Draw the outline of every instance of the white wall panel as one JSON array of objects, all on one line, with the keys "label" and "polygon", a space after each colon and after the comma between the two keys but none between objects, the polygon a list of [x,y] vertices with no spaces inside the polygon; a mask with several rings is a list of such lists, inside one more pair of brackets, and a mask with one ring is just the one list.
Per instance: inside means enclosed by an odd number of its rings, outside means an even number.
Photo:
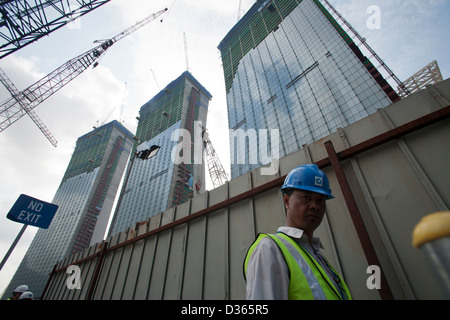
[{"label": "white wall panel", "polygon": [[[274,233],[285,221],[285,212],[280,191],[280,180],[292,169],[302,164],[313,162],[321,163],[329,178],[335,199],[328,202],[326,218],[315,234],[322,239],[325,255],[343,274],[355,299],[380,299],[378,290],[369,290],[366,285],[368,264],[363,246],[349,210],[333,167],[328,162],[328,155],[323,143],[331,140],[338,155],[359,143],[374,143],[370,139],[417,119],[423,120],[438,109],[444,114],[439,120],[405,135],[354,155],[340,162],[370,240],[395,299],[441,299],[443,295],[424,255],[410,244],[413,229],[423,216],[441,210],[448,210],[450,203],[450,170],[448,165],[450,133],[449,107],[432,97],[436,90],[450,101],[450,80],[434,86],[434,92],[426,90],[379,111],[375,114],[280,159],[278,174],[273,176],[262,176],[259,169],[245,174],[214,190],[210,191],[107,239],[109,248],[104,257],[93,299],[245,299],[245,283],[242,270],[242,264],[248,248],[259,232]],[[58,263],[59,270],[51,278],[45,299],[85,299],[98,261],[100,244]],[[68,290],[66,284],[67,275],[64,267],[89,256],[93,257],[80,263],[82,290]],[[128,240],[132,242],[113,250],[111,248]],[[259,187],[265,188],[262,192],[255,194]]]}]

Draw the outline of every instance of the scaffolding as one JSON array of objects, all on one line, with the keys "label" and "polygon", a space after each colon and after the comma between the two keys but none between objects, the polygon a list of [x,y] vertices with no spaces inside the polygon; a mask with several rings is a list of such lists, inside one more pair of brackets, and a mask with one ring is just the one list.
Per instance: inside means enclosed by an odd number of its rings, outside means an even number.
[{"label": "scaffolding", "polygon": [[[437,61],[434,60],[423,68],[407,79],[402,83],[407,89],[410,93],[414,93],[424,89],[429,85],[433,85],[443,80],[443,78],[439,67]],[[399,95],[403,98],[409,95],[399,85],[398,89]]]},{"label": "scaffolding", "polygon": [[[194,173],[193,163],[187,163],[182,162],[178,167],[177,179],[176,181],[174,195],[172,202],[172,206],[181,204],[190,199],[193,195],[193,190],[190,184],[191,179],[193,179]],[[188,108],[186,114],[186,118],[184,128],[189,132],[191,137],[193,136],[194,128],[194,120],[198,118],[198,112],[197,101],[200,97],[199,91],[194,87],[192,87],[189,102]],[[192,148],[189,150],[183,150],[183,152],[191,152],[191,159],[193,159],[194,153],[194,149]]]},{"label": "scaffolding", "polygon": [[117,137],[112,150],[109,156],[104,170],[101,175],[92,198],[88,205],[88,209],[79,227],[74,244],[71,250],[72,254],[79,252],[88,247],[95,229],[98,217],[101,211],[112,180],[125,143],[125,138],[121,137]]}]

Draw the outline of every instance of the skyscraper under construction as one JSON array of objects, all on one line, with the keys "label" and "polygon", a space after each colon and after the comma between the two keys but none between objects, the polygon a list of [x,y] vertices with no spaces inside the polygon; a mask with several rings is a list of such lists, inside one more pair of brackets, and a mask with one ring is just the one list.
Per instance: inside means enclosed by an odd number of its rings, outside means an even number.
[{"label": "skyscraper under construction", "polygon": [[[124,185],[118,203],[117,209],[111,224],[109,234],[112,235],[162,212],[171,207],[182,203],[205,190],[205,164],[203,160],[203,149],[202,134],[206,126],[207,113],[209,102],[212,98],[211,94],[187,71],[168,85],[140,109],[134,150],[124,181]],[[144,150],[149,150],[153,146],[160,147],[158,153],[148,160],[139,158],[136,154]]]},{"label": "skyscraper under construction", "polygon": [[43,290],[54,265],[59,261],[72,254],[77,253],[94,244],[102,241],[106,230],[117,191],[133,145],[133,135],[116,120],[97,128],[81,137],[77,140],[75,149],[64,176],[52,202],[60,206],[48,229],[39,229],[22,261],[9,285],[5,291],[5,296],[9,296],[18,285],[27,284],[35,297],[39,297]]},{"label": "skyscraper under construction", "polygon": [[[221,52],[227,97],[229,125],[231,131],[239,134],[230,134],[231,150],[231,174],[233,178],[263,165],[260,155],[270,155],[275,149],[279,158],[300,149],[304,145],[326,136],[340,127],[344,127],[367,116],[399,99],[398,95],[385,80],[371,62],[362,53],[351,38],[327,10],[319,0],[257,0],[250,10],[227,34],[218,47]],[[277,129],[279,139],[269,139],[269,130]],[[266,136],[261,135],[261,128],[268,130]],[[253,131],[260,131],[257,135],[249,134]]]}]

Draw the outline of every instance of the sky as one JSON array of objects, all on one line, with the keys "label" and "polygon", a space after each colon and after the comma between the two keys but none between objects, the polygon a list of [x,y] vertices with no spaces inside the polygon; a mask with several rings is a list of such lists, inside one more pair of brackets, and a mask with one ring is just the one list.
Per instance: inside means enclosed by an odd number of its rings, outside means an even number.
[{"label": "sky", "polygon": [[[218,44],[246,11],[254,4],[256,0],[152,0],[113,0],[68,25],[0,60],[0,66],[19,90],[25,89],[67,61],[93,47],[93,41],[111,38],[136,21],[165,8],[170,8],[166,14],[113,45],[95,69],[89,69],[34,109],[58,141],[58,147],[53,147],[33,122],[26,115],[0,134],[0,251],[0,260],[4,257],[23,225],[6,219],[6,215],[20,194],[26,194],[50,203],[58,188],[74,149],[77,138],[92,130],[96,126],[118,119],[132,134],[136,132],[139,108],[187,69],[213,96],[209,106],[207,128],[213,145],[225,169],[230,172],[227,111],[225,87]],[[444,78],[450,77],[449,41],[450,29],[450,1],[446,0],[328,0],[361,35],[400,79],[404,80],[432,61],[437,60]],[[23,258],[38,228],[29,226],[0,273],[0,294],[2,294]],[[0,84],[0,103],[11,97]],[[186,37],[188,64],[186,60],[184,33]],[[207,180],[206,189],[212,189],[212,184]]]}]

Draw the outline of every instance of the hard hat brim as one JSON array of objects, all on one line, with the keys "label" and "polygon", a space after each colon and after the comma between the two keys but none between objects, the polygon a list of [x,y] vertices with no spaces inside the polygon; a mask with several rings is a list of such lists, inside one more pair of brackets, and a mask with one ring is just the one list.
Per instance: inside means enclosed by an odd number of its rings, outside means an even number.
[{"label": "hard hat brim", "polygon": [[330,200],[335,198],[331,193],[331,189],[328,193],[323,190],[323,189],[310,186],[295,186],[297,187],[287,185],[283,185],[283,186],[281,189],[282,191],[290,189],[300,190],[313,192],[324,195],[326,196],[326,200]]}]

